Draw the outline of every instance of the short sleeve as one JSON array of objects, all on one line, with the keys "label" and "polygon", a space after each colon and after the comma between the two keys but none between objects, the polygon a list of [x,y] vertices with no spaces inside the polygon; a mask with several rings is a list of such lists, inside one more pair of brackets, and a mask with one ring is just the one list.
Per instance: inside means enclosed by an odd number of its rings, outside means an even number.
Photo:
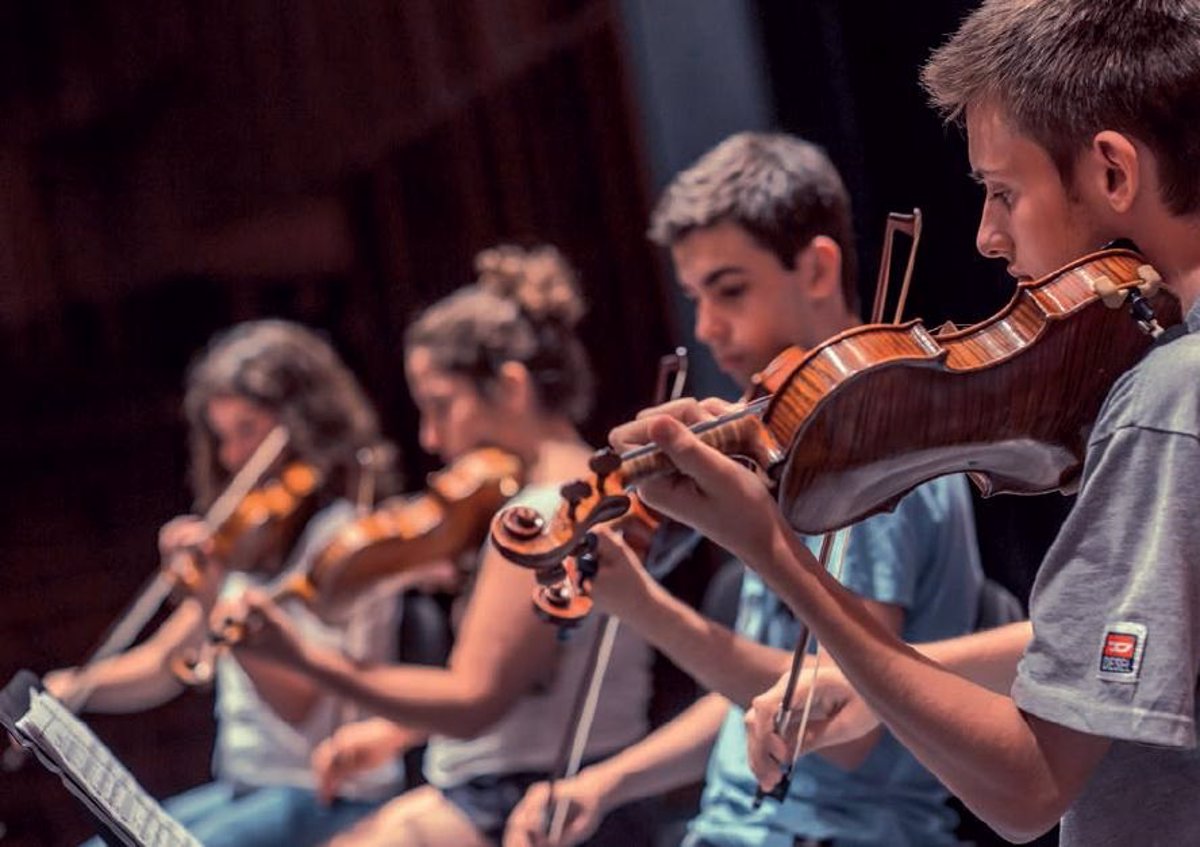
[{"label": "short sleeve", "polygon": [[1090,449],[1084,482],[1075,506],[1040,571],[1031,604],[1034,637],[1020,665],[1012,696],[1020,708],[1047,720],[1085,732],[1123,740],[1171,746],[1193,746],[1196,740],[1194,723],[1198,662],[1200,540],[1196,506],[1200,495],[1200,443],[1195,435],[1139,426],[1118,427]]}]

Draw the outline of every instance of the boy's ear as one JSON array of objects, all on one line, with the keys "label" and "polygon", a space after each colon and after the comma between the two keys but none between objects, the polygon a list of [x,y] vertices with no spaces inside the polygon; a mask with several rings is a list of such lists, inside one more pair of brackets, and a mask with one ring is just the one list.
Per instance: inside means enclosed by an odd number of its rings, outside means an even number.
[{"label": "boy's ear", "polygon": [[824,299],[841,294],[842,252],[837,242],[825,235],[818,235],[797,253],[796,267],[800,274],[802,282],[812,299]]},{"label": "boy's ear", "polygon": [[1085,155],[1091,165],[1089,172],[1098,185],[1101,193],[1115,213],[1126,213],[1131,208],[1142,186],[1144,169],[1148,163],[1137,146],[1126,134],[1110,130],[1105,130],[1096,134],[1088,151]]}]

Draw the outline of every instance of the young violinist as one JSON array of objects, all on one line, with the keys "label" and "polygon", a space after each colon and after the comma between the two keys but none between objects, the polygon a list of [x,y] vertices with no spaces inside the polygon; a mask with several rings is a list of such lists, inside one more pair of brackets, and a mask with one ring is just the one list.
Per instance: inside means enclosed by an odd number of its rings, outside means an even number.
[{"label": "young violinist", "polygon": [[[338,652],[301,640],[260,595],[245,599],[265,619],[263,628],[237,648],[237,654],[270,656],[293,665],[340,694],[356,699],[383,717],[344,729],[319,750],[314,762],[326,785],[336,785],[351,772],[430,736],[424,765],[430,784],[408,792],[332,842],[338,845],[416,844],[467,847],[496,843],[510,810],[528,785],[553,771],[583,674],[595,624],[591,619],[564,641],[532,612],[533,572],[512,566],[488,546],[483,551],[446,669],[352,662]],[[551,515],[558,504],[560,484],[585,472],[592,451],[575,428],[591,404],[593,378],[575,328],[584,310],[572,270],[556,249],[506,246],[483,252],[477,259],[478,281],[428,308],[408,329],[405,342],[406,376],[420,415],[421,446],[449,463],[473,448],[488,444],[514,453],[525,462],[527,487],[513,499]],[[645,734],[649,686],[649,650],[626,631],[618,637],[586,753],[591,758],[625,747]],[[638,844],[638,834],[612,822],[623,844]]]},{"label": "young violinist", "polygon": [[[648,639],[713,692],[645,740],[555,786],[555,793],[575,804],[565,840],[578,842],[609,807],[701,779],[707,761],[707,782],[699,813],[691,822],[685,844],[730,846],[787,844],[926,845],[953,844],[955,820],[944,789],[892,738],[882,731],[801,762],[784,801],[755,804],[755,781],[746,760],[742,712],[752,696],[789,666],[798,637],[796,618],[754,573],[745,573],[736,633],[706,619],[656,584],[617,537],[602,534],[602,563],[592,597]],[[695,305],[695,336],[711,349],[722,369],[747,389],[753,376],[790,345],[809,347],[858,323],[853,232],[849,197],[834,166],[816,145],[787,135],[743,133],[727,139],[674,179],[660,199],[649,230],[653,240],[670,250],[680,286]],[[852,530],[841,578],[881,628],[904,637],[963,634],[974,627],[982,581],[970,499],[964,478],[947,478],[919,487],[891,513],[866,520]],[[510,822],[506,845],[542,844],[546,785],[535,786]]]},{"label": "young violinist", "polygon": [[[916,649],[907,647],[818,569],[807,551],[798,545],[766,492],[733,463],[700,445],[676,420],[660,415],[613,433],[617,442],[657,441],[683,474],[643,488],[644,497],[735,549],[810,623],[856,693],[839,683],[825,689],[826,737],[844,738],[880,720],[976,813],[1012,840],[1029,840],[1061,821],[1062,845],[1200,844],[1195,786],[1200,785],[1200,753],[1196,748],[1196,694],[1200,661],[1200,535],[1200,332],[1200,126],[1191,118],[1200,102],[1200,3],[1190,0],[1097,3],[1092,0],[993,0],[976,9],[928,63],[922,77],[936,107],[966,126],[971,166],[985,193],[977,243],[983,255],[1003,260],[1015,279],[1037,279],[1117,238],[1132,238],[1182,304],[1188,333],[1162,340],[1135,366],[1117,379],[1088,435],[1087,456],[1075,505],[1041,567],[1032,596],[1031,628],[1013,627]],[[752,726],[760,776],[773,781],[771,758],[783,755],[768,731],[771,698],[763,698]]]},{"label": "young violinist", "polygon": [[[277,426],[286,428],[288,443],[279,462],[305,462],[325,480],[316,495],[315,513],[279,552],[260,547],[239,568],[261,568],[252,572],[228,569],[200,517],[184,516],[165,524],[158,538],[164,561],[193,553],[198,583],[159,628],[141,644],[91,667],[57,670],[46,676],[46,686],[64,702],[82,696],[84,708],[94,712],[129,713],[147,710],[180,694],[185,686],[169,668],[171,661],[204,644],[209,610],[219,596],[239,595],[248,585],[263,584],[277,567],[301,570],[355,514],[350,500],[358,450],[382,447],[376,416],[357,382],[328,343],[304,327],[275,319],[240,324],[215,337],[187,374],[184,409],[189,431],[190,475],[198,513],[210,507],[235,474]],[[319,803],[308,761],[313,748],[345,721],[359,715],[350,702],[320,690],[306,677],[251,656],[238,661],[221,654],[215,666],[217,733],[212,781],[167,801],[165,805],[206,847],[256,847],[279,844],[313,845],[363,816],[400,789],[400,770],[391,762],[343,786],[336,804]],[[288,602],[283,611],[305,635],[367,660],[390,656],[395,626],[393,600],[379,595],[357,605],[346,627],[326,625],[297,603]]]}]

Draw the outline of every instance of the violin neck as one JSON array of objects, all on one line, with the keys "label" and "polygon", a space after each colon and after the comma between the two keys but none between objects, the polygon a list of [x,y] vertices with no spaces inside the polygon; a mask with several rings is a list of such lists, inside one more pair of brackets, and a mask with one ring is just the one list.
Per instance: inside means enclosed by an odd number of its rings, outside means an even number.
[{"label": "violin neck", "polygon": [[[691,431],[704,443],[725,455],[746,458],[766,470],[780,460],[782,452],[759,417],[760,404],[753,404],[733,413],[692,427]],[[622,456],[621,472],[627,486],[632,486],[645,479],[674,470],[672,462],[657,445],[651,444],[628,452]]]}]

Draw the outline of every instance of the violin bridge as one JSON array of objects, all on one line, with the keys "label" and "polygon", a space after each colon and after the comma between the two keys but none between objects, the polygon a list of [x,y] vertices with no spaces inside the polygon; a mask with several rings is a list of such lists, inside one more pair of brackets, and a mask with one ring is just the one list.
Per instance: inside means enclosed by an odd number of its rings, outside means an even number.
[{"label": "violin bridge", "polygon": [[1128,295],[1108,276],[1104,274],[1088,274],[1086,277],[1089,285],[1094,293],[1101,298],[1102,302],[1110,309],[1120,308]]},{"label": "violin bridge", "polygon": [[1152,297],[1157,293],[1162,284],[1162,280],[1161,276],[1155,268],[1149,264],[1143,264],[1137,268],[1137,276],[1144,281],[1139,285],[1139,289],[1142,294],[1147,297]]}]

